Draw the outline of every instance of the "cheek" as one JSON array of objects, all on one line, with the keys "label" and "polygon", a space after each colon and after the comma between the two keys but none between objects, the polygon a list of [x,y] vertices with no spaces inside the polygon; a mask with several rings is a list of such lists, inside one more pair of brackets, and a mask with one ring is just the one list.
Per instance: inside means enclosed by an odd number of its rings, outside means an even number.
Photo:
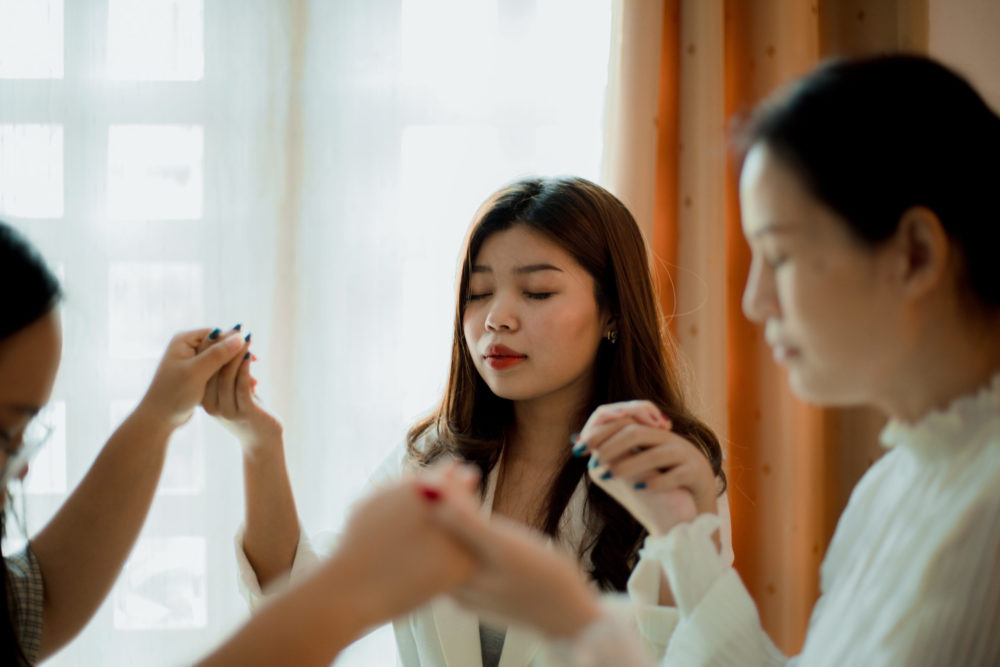
[{"label": "cheek", "polygon": [[577,308],[561,308],[548,313],[538,324],[536,329],[547,342],[566,354],[579,354],[581,348],[589,348],[596,344],[599,338],[597,313]]}]

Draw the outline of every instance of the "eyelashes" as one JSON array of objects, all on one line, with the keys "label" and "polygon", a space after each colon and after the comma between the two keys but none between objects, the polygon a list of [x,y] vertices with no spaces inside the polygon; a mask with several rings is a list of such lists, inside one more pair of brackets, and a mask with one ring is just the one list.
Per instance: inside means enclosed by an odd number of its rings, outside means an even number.
[{"label": "eyelashes", "polygon": [[[545,300],[552,296],[555,292],[534,292],[524,291],[523,294],[526,298],[533,300]],[[490,292],[484,292],[482,293],[470,293],[467,300],[471,302],[480,301],[489,298],[494,293]]]}]

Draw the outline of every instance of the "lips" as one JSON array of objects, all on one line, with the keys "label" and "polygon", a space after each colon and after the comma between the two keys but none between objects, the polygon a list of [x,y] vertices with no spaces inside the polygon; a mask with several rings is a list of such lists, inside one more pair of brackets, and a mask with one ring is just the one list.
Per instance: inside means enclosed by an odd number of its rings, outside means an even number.
[{"label": "lips", "polygon": [[488,366],[497,370],[501,370],[509,368],[521,362],[528,357],[512,349],[502,345],[494,345],[487,348],[484,357]]}]

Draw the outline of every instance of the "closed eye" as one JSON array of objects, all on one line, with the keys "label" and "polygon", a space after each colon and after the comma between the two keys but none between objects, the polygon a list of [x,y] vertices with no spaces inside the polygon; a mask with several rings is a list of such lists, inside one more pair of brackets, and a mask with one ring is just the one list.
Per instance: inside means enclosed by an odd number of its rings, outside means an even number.
[{"label": "closed eye", "polygon": [[537,300],[543,300],[548,298],[554,294],[553,292],[531,292],[525,291],[524,294],[527,298]]},{"label": "closed eye", "polygon": [[493,294],[485,291],[484,293],[470,293],[468,297],[469,301],[476,301],[486,299]]}]

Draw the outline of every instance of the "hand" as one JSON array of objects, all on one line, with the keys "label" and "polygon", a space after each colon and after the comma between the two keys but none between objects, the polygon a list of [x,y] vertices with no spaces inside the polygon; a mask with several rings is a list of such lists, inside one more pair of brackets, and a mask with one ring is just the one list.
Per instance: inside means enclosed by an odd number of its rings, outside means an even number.
[{"label": "hand", "polygon": [[256,381],[250,374],[250,362],[256,359],[249,350],[251,342],[251,334],[243,336],[238,326],[219,337],[217,329],[215,339],[208,335],[201,343],[198,349],[209,349],[215,345],[233,338],[240,340],[240,353],[219,370],[207,383],[201,403],[206,412],[215,417],[240,440],[246,454],[253,452],[266,443],[281,442],[283,428],[280,420],[265,409],[255,392]]},{"label": "hand", "polygon": [[204,395],[206,383],[222,367],[237,357],[241,349],[240,338],[227,337],[209,349],[202,349],[199,344],[209,335],[210,329],[202,329],[177,334],[169,343],[147,391],[134,413],[145,415],[163,424],[171,430],[185,423],[190,417]]},{"label": "hand", "polygon": [[478,565],[473,575],[451,593],[454,599],[486,620],[499,625],[518,625],[539,629],[552,637],[569,637],[575,635],[600,615],[600,608],[576,560],[545,543],[542,536],[519,524],[499,516],[488,519],[481,514],[478,502],[471,492],[457,494],[444,491],[432,517],[475,556]]},{"label": "hand", "polygon": [[[455,464],[447,464],[383,488],[359,503],[352,511],[334,557],[347,566],[358,584],[360,612],[372,623],[388,621],[409,611],[466,580],[475,568],[475,560],[466,548],[432,521],[433,504],[427,497],[444,492],[453,495],[470,494],[478,478],[460,473]],[[441,491],[427,491],[432,487]]]},{"label": "hand", "polygon": [[591,455],[590,475],[592,480],[624,506],[654,536],[666,534],[676,524],[693,520],[699,513],[716,513],[716,480],[709,461],[695,445],[671,431],[671,424],[650,401],[631,401],[600,406],[590,417],[581,432],[578,440]]}]

